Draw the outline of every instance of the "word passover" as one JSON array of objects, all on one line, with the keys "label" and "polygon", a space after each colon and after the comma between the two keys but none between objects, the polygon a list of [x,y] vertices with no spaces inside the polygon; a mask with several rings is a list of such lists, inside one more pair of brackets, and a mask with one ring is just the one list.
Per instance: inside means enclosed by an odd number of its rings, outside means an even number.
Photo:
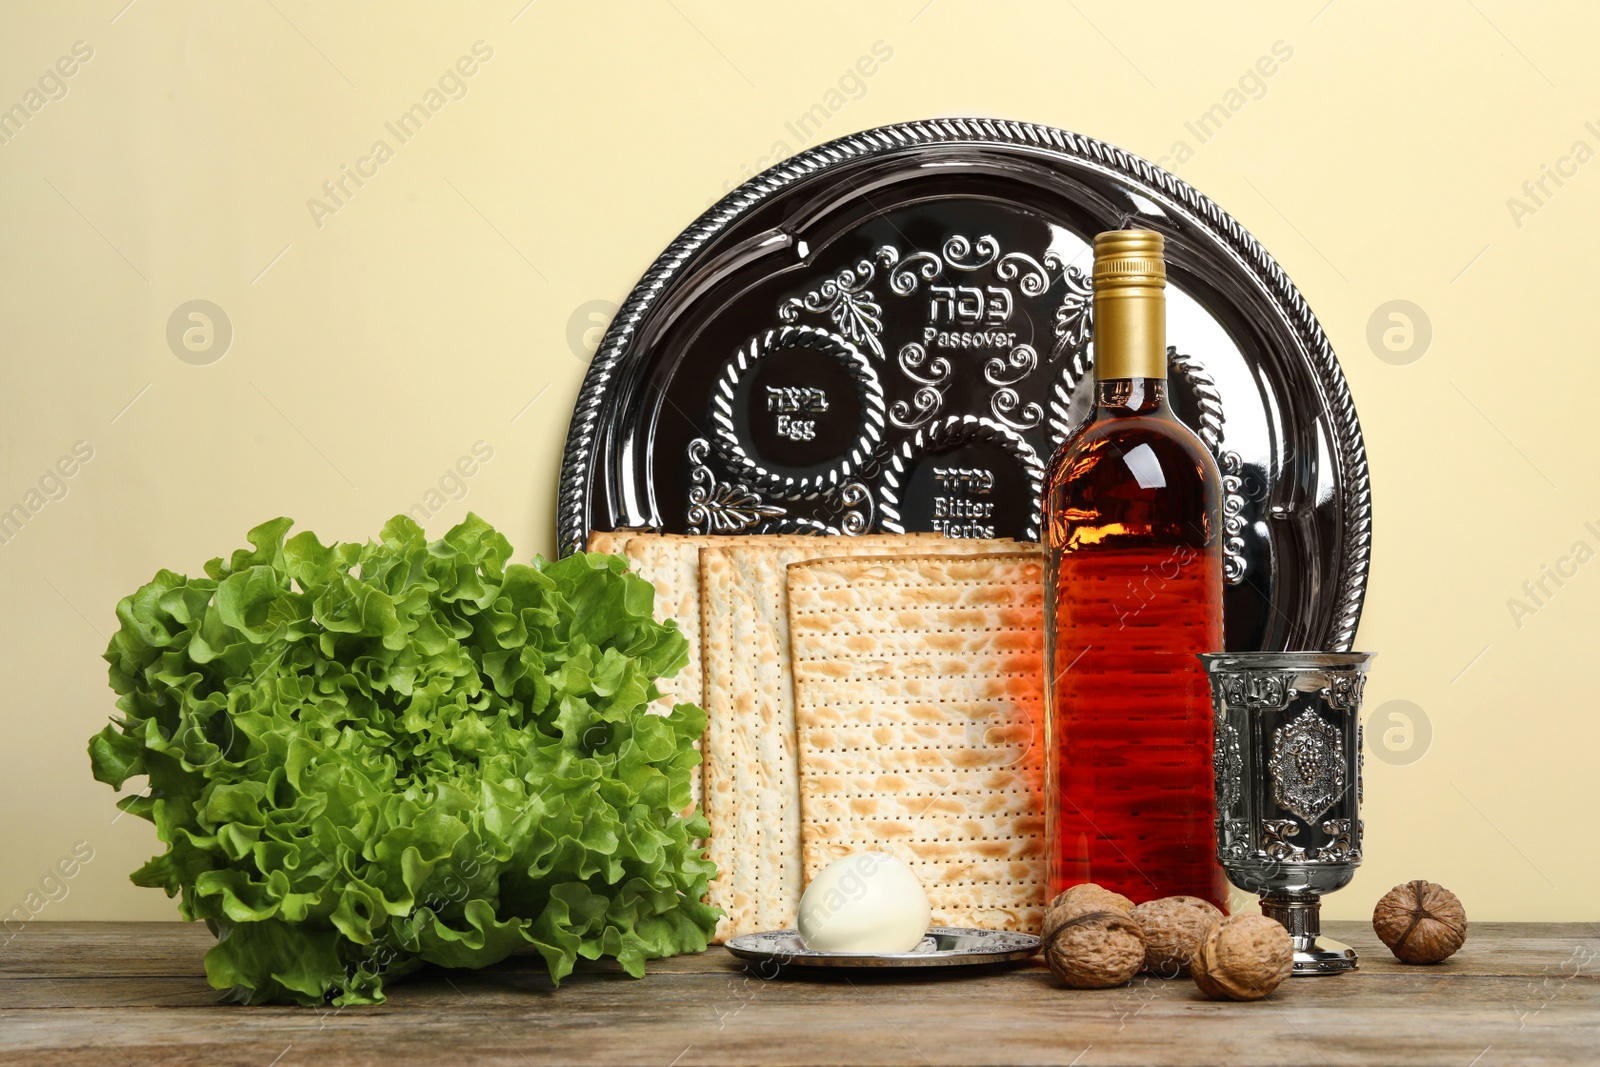
[{"label": "word passover", "polygon": [[972,497],[992,494],[995,482],[992,471],[984,469],[952,468],[934,468],[934,481],[942,493],[934,497],[933,530],[951,538],[995,538],[993,523],[981,524],[973,520],[992,520],[994,503],[988,500],[977,500]]},{"label": "word passover", "polygon": [[[1010,348],[1016,344],[1016,332],[992,328],[1008,323],[1014,309],[1014,298],[1009,289],[999,286],[976,287],[964,286],[930,286],[928,326],[924,328],[923,343],[929,346],[955,348]],[[940,320],[956,329],[939,329]]]}]

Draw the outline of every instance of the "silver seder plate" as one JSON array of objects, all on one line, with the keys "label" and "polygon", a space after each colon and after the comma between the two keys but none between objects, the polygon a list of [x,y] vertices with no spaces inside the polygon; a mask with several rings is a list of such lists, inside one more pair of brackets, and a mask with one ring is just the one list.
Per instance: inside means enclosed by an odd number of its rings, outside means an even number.
[{"label": "silver seder plate", "polygon": [[907,953],[881,953],[814,952],[807,950],[797,931],[792,929],[736,936],[726,942],[727,950],[737,958],[784,967],[899,968],[966,966],[1002,963],[1028,958],[1040,951],[1041,941],[1037,935],[971,928],[931,927],[919,945]]},{"label": "silver seder plate", "polygon": [[942,530],[948,535],[1038,538],[1041,483],[1049,456],[1087,413],[1092,389],[1090,243],[1096,231],[1131,226],[1158,230],[1166,236],[1169,274],[1169,373],[1175,410],[1210,447],[1223,471],[1227,650],[1350,649],[1369,569],[1371,501],[1364,445],[1344,375],[1313,313],[1281,269],[1239,224],[1178,178],[1113,146],[1053,128],[1004,121],[950,119],[871,129],[802,153],[747,182],[707,212],[667,248],[634,289],[602,340],[581,390],[567,439],[558,503],[561,550],[578,548],[588,531],[632,527],[714,534]]}]

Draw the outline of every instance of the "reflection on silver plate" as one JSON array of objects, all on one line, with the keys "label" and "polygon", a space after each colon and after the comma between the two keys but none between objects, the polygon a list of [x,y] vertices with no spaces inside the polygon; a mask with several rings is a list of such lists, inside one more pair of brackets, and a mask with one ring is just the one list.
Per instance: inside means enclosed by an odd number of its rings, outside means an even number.
[{"label": "reflection on silver plate", "polygon": [[782,967],[909,968],[995,964],[1028,958],[1040,951],[1041,941],[1036,935],[970,928],[933,927],[913,951],[898,953],[866,953],[814,952],[807,950],[797,931],[792,929],[736,936],[726,942],[727,951],[738,958]]},{"label": "reflection on silver plate", "polygon": [[952,118],[869,130],[805,151],[742,185],[683,232],[645,274],[608,329],[582,387],[569,431],[560,486],[559,535],[563,552],[577,548],[589,531],[633,527],[724,534],[789,531],[844,535],[886,530],[941,530],[950,536],[1037,537],[1042,465],[1088,411],[1093,367],[1090,241],[1101,230],[1131,226],[1165,234],[1169,276],[1169,370],[1174,408],[1215,454],[1224,479],[1225,626],[1228,651],[1348,650],[1360,616],[1371,542],[1369,473],[1354,407],[1335,355],[1310,309],[1278,265],[1240,225],[1180,179],[1112,146],[1047,126]]}]

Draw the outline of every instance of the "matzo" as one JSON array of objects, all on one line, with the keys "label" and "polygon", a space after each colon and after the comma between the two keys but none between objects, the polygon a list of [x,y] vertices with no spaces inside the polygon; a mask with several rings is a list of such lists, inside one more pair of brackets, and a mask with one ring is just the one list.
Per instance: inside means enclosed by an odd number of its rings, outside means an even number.
[{"label": "matzo", "polygon": [[802,860],[806,879],[845,854],[874,849],[893,853],[910,865],[929,894],[934,924],[1037,931],[1045,902],[1042,560],[1036,552],[963,557],[915,556],[819,559],[787,568],[800,788]]},{"label": "matzo", "polygon": [[[687,665],[674,677],[661,679],[658,687],[662,690],[661,711],[664,715],[675,703],[688,702],[703,706],[700,550],[705,547],[727,544],[735,540],[727,535],[685,535],[634,532],[617,547],[641,576],[655,587],[655,617],[660,621],[675,620],[689,645]],[[811,536],[783,534],[761,535],[752,534],[736,538],[738,543],[773,545],[816,540]]]},{"label": "matzo", "polygon": [[703,770],[704,804],[710,824],[709,854],[720,870],[711,887],[710,902],[726,912],[715,939],[785,927],[794,922],[804,881],[801,868],[798,765],[796,761],[793,678],[790,662],[786,569],[789,564],[821,557],[897,551],[968,554],[1016,546],[1010,541],[962,541],[915,535],[867,535],[858,537],[816,538],[781,545],[728,541],[701,551],[704,695],[708,721]]},{"label": "matzo", "polygon": [[622,545],[628,538],[638,535],[641,531],[623,529],[614,531],[591,531],[586,542],[585,551],[614,554],[620,551]]},{"label": "matzo", "polygon": [[[725,535],[683,535],[633,532],[617,547],[639,574],[655,587],[654,614],[658,621],[675,620],[688,644],[686,665],[674,676],[658,680],[661,695],[653,710],[665,716],[677,703],[691,703],[704,707],[702,675],[699,552],[703,546],[727,543]],[[763,544],[787,543],[799,539],[797,535],[751,535],[740,539]],[[691,778],[692,803],[703,804],[703,768]],[[695,743],[697,750],[703,750],[703,741]]]}]

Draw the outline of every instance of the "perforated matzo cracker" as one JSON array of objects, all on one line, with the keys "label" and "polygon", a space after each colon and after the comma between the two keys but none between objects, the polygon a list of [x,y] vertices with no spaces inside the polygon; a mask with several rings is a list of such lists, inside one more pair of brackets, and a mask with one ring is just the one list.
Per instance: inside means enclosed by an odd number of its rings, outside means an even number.
[{"label": "perforated matzo cracker", "polygon": [[1036,552],[962,557],[913,556],[813,560],[787,568],[801,805],[801,849],[806,878],[851,852],[876,849],[893,853],[911,865],[929,894],[935,924],[1037,931],[1044,909],[1043,562]]},{"label": "perforated matzo cracker", "polygon": [[[665,716],[677,703],[691,703],[704,707],[702,672],[699,554],[701,547],[727,542],[726,536],[635,533],[629,535],[617,547],[639,574],[656,588],[654,615],[658,621],[675,620],[688,644],[686,665],[674,676],[660,679],[657,684],[662,695],[653,708]],[[787,543],[799,539],[794,535],[750,535],[739,540],[757,544]],[[704,767],[691,780],[691,797],[694,804],[702,804]],[[703,741],[696,743],[696,749],[703,749]]]},{"label": "perforated matzo cracker", "polygon": [[701,551],[704,692],[708,723],[703,770],[704,803],[711,828],[708,852],[720,871],[711,888],[710,901],[726,912],[715,939],[789,926],[794,922],[804,881],[801,867],[798,765],[796,761],[793,679],[790,662],[786,569],[789,564],[820,557],[901,551],[968,554],[1015,546],[1011,541],[964,541],[914,535],[811,538],[783,545],[725,542]]},{"label": "perforated matzo cracker", "polygon": [[585,546],[585,551],[590,552],[617,553],[628,538],[639,535],[640,531],[623,529],[614,531],[590,531]]}]

